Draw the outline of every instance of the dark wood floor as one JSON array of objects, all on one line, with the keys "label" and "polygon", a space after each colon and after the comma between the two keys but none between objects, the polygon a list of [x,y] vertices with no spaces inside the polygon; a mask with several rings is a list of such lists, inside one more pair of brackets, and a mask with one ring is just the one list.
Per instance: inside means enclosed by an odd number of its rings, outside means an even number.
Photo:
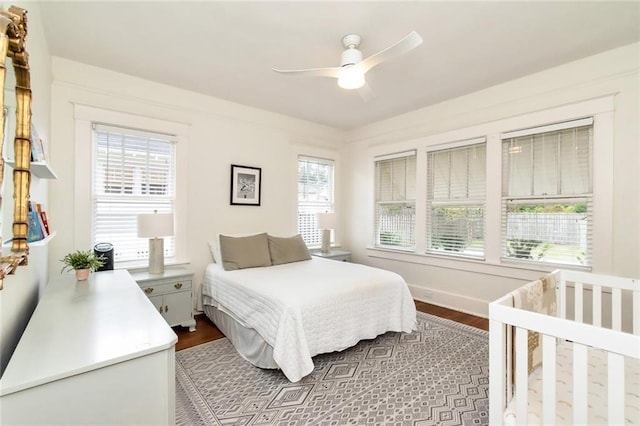
[{"label": "dark wood floor", "polygon": [[[210,320],[203,314],[196,316],[196,332],[189,332],[187,328],[179,327],[174,327],[174,330],[178,336],[178,341],[176,345],[176,351],[194,346],[224,337],[224,336]],[[488,331],[488,320],[483,318],[430,304],[422,302],[415,301],[417,310],[444,318]]]}]

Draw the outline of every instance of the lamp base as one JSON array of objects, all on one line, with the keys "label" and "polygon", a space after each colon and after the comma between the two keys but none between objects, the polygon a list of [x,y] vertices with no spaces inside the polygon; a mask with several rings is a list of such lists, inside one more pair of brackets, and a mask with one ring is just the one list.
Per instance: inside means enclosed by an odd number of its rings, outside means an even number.
[{"label": "lamp base", "polygon": [[151,274],[160,274],[164,273],[164,246],[162,238],[150,238],[149,241],[149,265],[148,272]]},{"label": "lamp base", "polygon": [[322,241],[321,252],[324,253],[329,253],[330,251],[330,246],[331,240],[330,242],[331,236],[331,230],[329,229],[323,229],[322,232]]}]

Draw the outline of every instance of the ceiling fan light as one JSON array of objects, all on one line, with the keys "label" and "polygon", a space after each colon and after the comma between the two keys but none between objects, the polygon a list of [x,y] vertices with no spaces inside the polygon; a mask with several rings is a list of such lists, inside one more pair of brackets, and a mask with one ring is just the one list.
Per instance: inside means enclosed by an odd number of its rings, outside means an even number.
[{"label": "ceiling fan light", "polygon": [[349,90],[357,89],[362,87],[365,83],[365,78],[364,74],[360,70],[355,67],[351,66],[347,66],[342,69],[340,75],[338,79],[338,83],[339,87]]}]

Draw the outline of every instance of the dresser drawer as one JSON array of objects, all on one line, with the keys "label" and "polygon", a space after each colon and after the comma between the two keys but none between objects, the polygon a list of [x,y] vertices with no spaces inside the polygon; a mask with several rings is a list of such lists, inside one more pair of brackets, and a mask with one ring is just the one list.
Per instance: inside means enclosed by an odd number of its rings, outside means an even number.
[{"label": "dresser drawer", "polygon": [[149,296],[166,294],[174,292],[181,291],[190,290],[192,287],[192,280],[176,280],[175,281],[167,282],[155,283],[148,285],[141,284],[141,287],[145,294]]}]

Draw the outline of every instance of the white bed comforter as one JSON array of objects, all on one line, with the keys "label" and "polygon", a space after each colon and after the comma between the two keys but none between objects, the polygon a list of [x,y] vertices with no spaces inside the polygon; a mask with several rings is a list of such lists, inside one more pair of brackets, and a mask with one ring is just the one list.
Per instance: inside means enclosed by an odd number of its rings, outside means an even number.
[{"label": "white bed comforter", "polygon": [[416,311],[412,297],[402,277],[392,272],[357,264],[342,262],[315,257],[311,260],[274,266],[230,271],[225,271],[219,264],[208,265],[202,290],[205,303],[215,306],[238,321],[244,326],[255,329],[273,349],[273,358],[289,380],[295,383],[314,370],[312,357],[318,354],[342,350],[354,345],[360,340],[373,338],[388,331],[412,331],[416,325]]}]

